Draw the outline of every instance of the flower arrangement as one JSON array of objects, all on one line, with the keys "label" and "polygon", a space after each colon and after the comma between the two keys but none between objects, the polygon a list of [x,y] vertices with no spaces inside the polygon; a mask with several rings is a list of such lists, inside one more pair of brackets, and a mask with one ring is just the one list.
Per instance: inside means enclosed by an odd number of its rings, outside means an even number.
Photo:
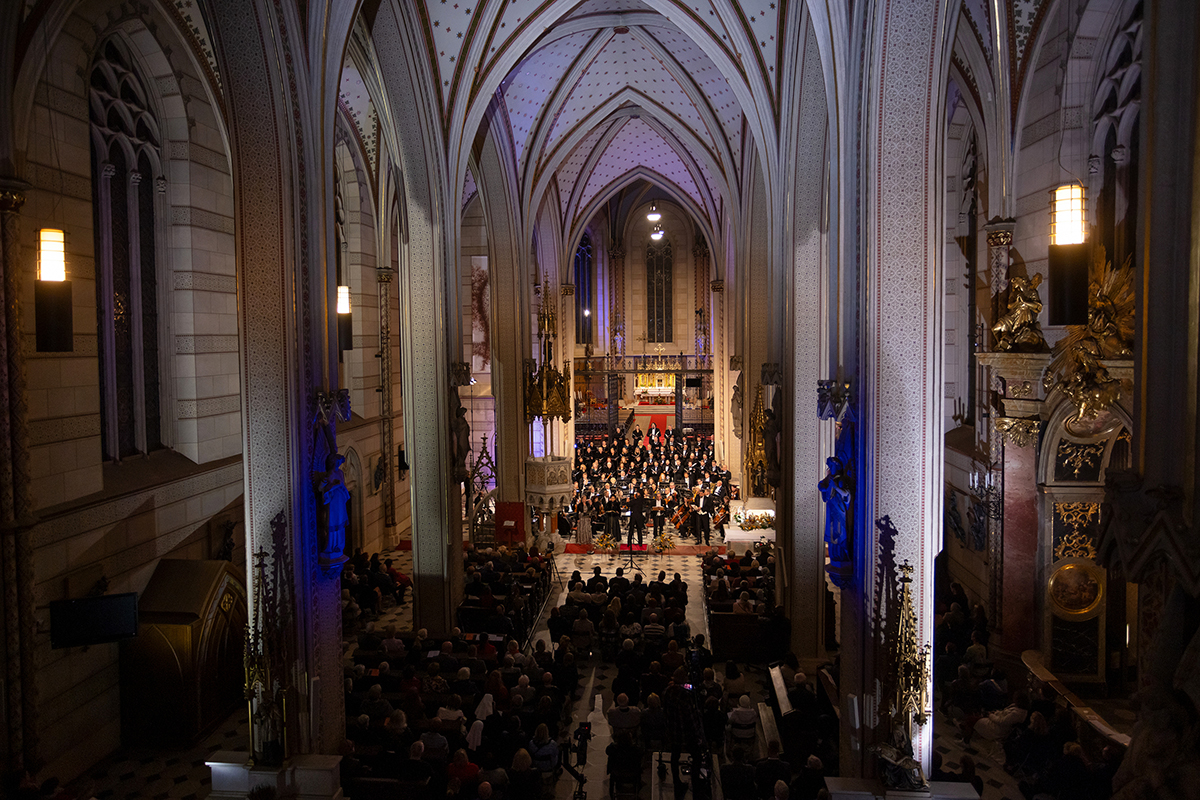
[{"label": "flower arrangement", "polygon": [[610,533],[605,532],[598,535],[593,539],[593,544],[596,549],[605,550],[616,550],[619,545],[619,540]]},{"label": "flower arrangement", "polygon": [[674,536],[664,529],[662,532],[654,537],[652,544],[653,548],[658,552],[664,552],[672,549],[676,546],[676,541]]},{"label": "flower arrangement", "polygon": [[739,527],[746,531],[770,529],[774,528],[775,522],[774,514],[767,512],[762,512],[758,513],[745,513]]}]

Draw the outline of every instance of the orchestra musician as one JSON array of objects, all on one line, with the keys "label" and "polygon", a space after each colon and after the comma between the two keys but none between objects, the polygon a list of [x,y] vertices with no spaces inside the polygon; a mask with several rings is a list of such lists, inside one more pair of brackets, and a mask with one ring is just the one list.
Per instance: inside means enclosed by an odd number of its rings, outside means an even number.
[{"label": "orchestra musician", "polygon": [[704,544],[709,545],[711,536],[710,523],[714,509],[713,500],[707,494],[705,488],[700,488],[695,503],[695,535],[698,544],[703,536]]},{"label": "orchestra musician", "polygon": [[651,518],[653,525],[654,537],[660,537],[664,531],[667,517],[667,510],[663,503],[661,492],[655,492],[654,497],[654,506],[651,510]]},{"label": "orchestra musician", "polygon": [[605,511],[605,532],[618,541],[621,537],[620,523],[621,503],[611,490],[606,490],[604,507]]}]

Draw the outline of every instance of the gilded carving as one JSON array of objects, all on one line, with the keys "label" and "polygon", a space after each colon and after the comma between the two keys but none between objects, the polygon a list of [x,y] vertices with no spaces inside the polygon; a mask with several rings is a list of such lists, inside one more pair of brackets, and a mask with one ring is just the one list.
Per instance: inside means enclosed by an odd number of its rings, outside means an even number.
[{"label": "gilded carving", "polygon": [[995,230],[987,233],[987,243],[989,247],[1011,246],[1013,238],[1013,232],[1010,230]]},{"label": "gilded carving", "polygon": [[1104,246],[1096,246],[1093,257],[1092,274],[1098,277],[1090,283],[1088,321],[1086,325],[1068,326],[1068,333],[1054,348],[1054,356],[1042,381],[1047,392],[1059,387],[1076,408],[1075,420],[1092,419],[1119,400],[1122,389],[1120,381],[1110,377],[1102,359],[1126,359],[1132,355],[1134,323],[1134,306],[1133,275],[1131,258],[1120,268],[1115,270],[1107,260]]},{"label": "gilded carving", "polygon": [[743,474],[748,480],[751,497],[768,497],[767,469],[763,433],[766,422],[763,398],[763,389],[761,384],[756,387],[755,399],[750,418],[749,435],[744,458]]},{"label": "gilded carving", "polygon": [[1022,448],[1026,447],[1036,440],[1041,424],[1038,419],[1028,419],[1000,417],[995,419],[996,430],[1002,442],[1010,442],[1016,446]]},{"label": "gilded carving", "polygon": [[1043,337],[1038,320],[1043,305],[1038,290],[1043,276],[1038,272],[1031,279],[1018,276],[1011,278],[1007,313],[998,320],[992,328],[996,341],[995,350],[1002,352],[1041,352],[1047,349],[1047,345]]},{"label": "gilded carving", "polygon": [[1105,445],[1104,443],[1087,444],[1080,444],[1063,440],[1059,442],[1057,455],[1059,460],[1068,468],[1072,470],[1074,478],[1079,478],[1080,473],[1097,465],[1103,453]]},{"label": "gilded carving", "polygon": [[1055,514],[1057,521],[1069,529],[1057,540],[1054,550],[1054,557],[1056,561],[1068,558],[1079,558],[1095,560],[1097,555],[1093,538],[1089,530],[1094,520],[1098,520],[1100,509],[1100,503],[1077,502],[1055,503]]},{"label": "gilded carving", "polygon": [[1024,381],[1020,382],[1015,382],[1010,385],[1008,389],[1008,396],[1015,398],[1029,397],[1033,392],[1033,387],[1031,381]]}]

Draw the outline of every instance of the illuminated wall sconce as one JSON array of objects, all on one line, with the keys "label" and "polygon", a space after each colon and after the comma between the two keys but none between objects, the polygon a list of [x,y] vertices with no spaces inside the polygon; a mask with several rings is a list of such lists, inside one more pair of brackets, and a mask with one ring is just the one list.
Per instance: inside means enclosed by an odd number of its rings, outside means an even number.
[{"label": "illuminated wall sconce", "polygon": [[1051,325],[1080,325],[1088,323],[1088,287],[1089,251],[1086,239],[1086,221],[1084,189],[1079,183],[1060,185],[1052,190],[1050,238],[1048,257],[1049,288],[1048,293],[1048,320]]},{"label": "illuminated wall sconce", "polygon": [[350,286],[337,286],[337,307],[338,335],[340,347],[342,351],[353,349],[352,312],[350,290]]},{"label": "illuminated wall sconce", "polygon": [[39,236],[37,279],[35,283],[35,314],[36,346],[37,352],[73,352],[73,317],[72,284],[66,280],[65,261],[65,231],[54,229],[40,229]]},{"label": "illuminated wall sconce", "polygon": [[662,216],[657,209],[656,203],[652,203],[649,211],[646,216],[647,220],[653,223],[658,223]]},{"label": "illuminated wall sconce", "polygon": [[398,457],[397,472],[399,481],[405,480],[410,470],[410,467],[406,459],[404,447],[402,446],[398,448]]}]

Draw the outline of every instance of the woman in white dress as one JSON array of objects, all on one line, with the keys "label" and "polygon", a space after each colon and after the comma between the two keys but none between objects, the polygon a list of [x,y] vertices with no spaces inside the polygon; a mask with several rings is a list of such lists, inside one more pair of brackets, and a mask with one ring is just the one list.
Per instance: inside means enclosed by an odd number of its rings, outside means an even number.
[{"label": "woman in white dress", "polygon": [[591,527],[592,527],[591,505],[589,501],[581,501],[579,504],[579,514],[576,531],[576,535],[577,543],[586,546],[590,555],[593,551]]}]

